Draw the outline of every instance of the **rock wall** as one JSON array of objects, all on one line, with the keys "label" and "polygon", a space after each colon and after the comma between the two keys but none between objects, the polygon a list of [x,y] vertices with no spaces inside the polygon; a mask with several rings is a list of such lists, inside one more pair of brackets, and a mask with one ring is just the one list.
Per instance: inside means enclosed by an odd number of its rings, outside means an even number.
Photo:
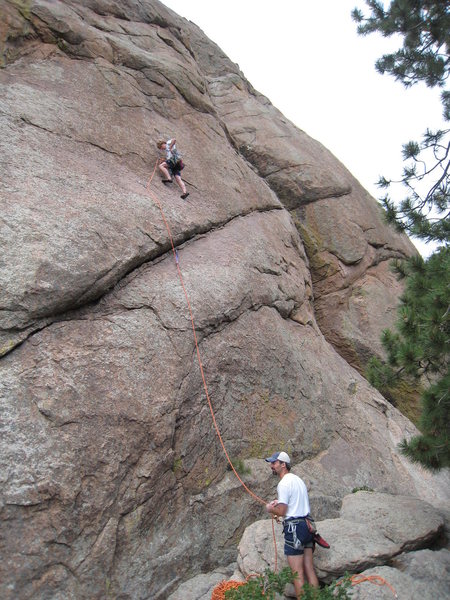
[{"label": "rock wall", "polygon": [[3,420],[1,463],[1,596],[13,599],[165,599],[185,578],[235,560],[237,543],[246,525],[263,513],[228,470],[206,404],[187,306],[161,212],[146,188],[157,158],[155,139],[176,136],[187,166],[183,172],[191,196],[183,203],[175,186],[165,188],[156,175],[151,182],[171,229],[194,318],[208,387],[226,447],[233,460],[244,461],[248,485],[263,497],[273,496],[273,482],[259,457],[283,446],[307,473],[318,517],[336,517],[343,496],[356,485],[419,497],[439,506],[448,492],[447,476],[432,477],[399,457],[395,444],[415,428],[358,374],[370,352],[379,352],[379,328],[390,322],[399,292],[387,271],[387,259],[412,254],[412,244],[383,225],[376,203],[325,148],[288,122],[201,31],[154,0],[5,1],[1,12],[0,129],[0,251],[0,397]]}]

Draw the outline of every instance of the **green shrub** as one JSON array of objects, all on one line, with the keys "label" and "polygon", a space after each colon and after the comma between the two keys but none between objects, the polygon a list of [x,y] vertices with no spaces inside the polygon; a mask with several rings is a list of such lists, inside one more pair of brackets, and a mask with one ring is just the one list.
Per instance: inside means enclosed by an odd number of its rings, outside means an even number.
[{"label": "green shrub", "polygon": [[[234,468],[238,474],[242,475],[249,474],[251,473],[251,469],[245,465],[245,464],[244,460],[240,459],[233,459],[232,462]],[[230,465],[228,463],[227,468],[227,470],[231,471],[232,469]]]},{"label": "green shrub", "polygon": [[339,581],[334,582],[322,588],[315,588],[307,584],[304,585],[303,590],[302,600],[351,600],[351,590],[350,592],[351,584],[350,578],[347,574],[344,578]]},{"label": "green shrub", "polygon": [[362,486],[360,487],[356,487],[352,489],[352,493],[356,493],[359,491],[366,491],[371,492],[375,491],[371,488],[367,486]]},{"label": "green shrub", "polygon": [[287,567],[276,573],[267,568],[264,574],[249,579],[245,584],[237,588],[225,591],[225,600],[255,600],[259,599],[266,600],[273,600],[276,593],[282,594],[287,583],[293,582],[293,576],[291,568]]},{"label": "green shrub", "polygon": [[[274,600],[276,593],[283,594],[286,584],[293,582],[294,577],[291,568],[287,567],[276,573],[267,568],[264,574],[250,579],[243,585],[225,592],[225,600]],[[346,574],[344,578],[338,582],[335,582],[322,588],[315,588],[306,583],[303,587],[303,591],[302,600],[350,600],[349,589],[351,585],[350,577]]]}]

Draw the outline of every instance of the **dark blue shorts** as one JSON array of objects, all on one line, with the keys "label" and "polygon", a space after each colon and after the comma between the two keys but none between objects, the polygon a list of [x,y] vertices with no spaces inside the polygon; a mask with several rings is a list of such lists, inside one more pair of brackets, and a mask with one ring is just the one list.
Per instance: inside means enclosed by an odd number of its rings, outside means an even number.
[{"label": "dark blue shorts", "polygon": [[181,176],[181,172],[179,169],[173,168],[169,165],[168,166],[169,172],[170,172],[172,177],[179,176]]},{"label": "dark blue shorts", "polygon": [[284,522],[283,531],[285,539],[284,552],[286,556],[302,555],[305,548],[313,548],[314,544],[313,541],[313,537],[308,528],[306,521],[303,518],[296,523],[288,519]]},{"label": "dark blue shorts", "polygon": [[173,177],[177,176],[181,176],[181,171],[184,167],[183,162],[180,160],[175,163],[174,163],[170,161],[166,161],[167,168],[168,168],[170,172]]}]

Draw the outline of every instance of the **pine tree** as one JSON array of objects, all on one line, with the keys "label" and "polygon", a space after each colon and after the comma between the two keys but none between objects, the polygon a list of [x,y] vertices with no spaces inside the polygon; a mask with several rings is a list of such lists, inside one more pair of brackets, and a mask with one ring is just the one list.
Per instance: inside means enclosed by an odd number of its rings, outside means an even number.
[{"label": "pine tree", "polygon": [[389,330],[383,330],[382,342],[387,354],[388,360],[386,364],[375,358],[370,361],[368,371],[368,378],[382,393],[389,394],[402,379],[417,385],[425,384],[425,389],[422,395],[422,407],[421,416],[418,424],[421,434],[406,442],[404,439],[400,446],[402,452],[412,460],[420,463],[430,469],[435,470],[450,465],[450,370],[449,362],[450,348],[450,248],[441,248],[427,260],[417,256],[401,263],[397,262],[394,266],[400,277],[405,277],[405,290],[401,298],[395,334]]},{"label": "pine tree", "polygon": [[[395,332],[386,329],[381,337],[387,356],[387,363],[374,358],[369,362],[368,379],[387,396],[400,382],[409,382],[423,388],[421,417],[418,424],[421,434],[400,443],[400,449],[406,456],[432,470],[450,466],[450,313],[450,255],[449,242],[450,150],[449,129],[432,132],[427,129],[421,142],[410,141],[403,146],[403,158],[406,162],[401,180],[396,182],[381,176],[379,183],[381,188],[389,188],[393,183],[401,183],[407,190],[407,196],[397,205],[387,195],[379,201],[385,210],[386,219],[399,230],[421,239],[441,244],[427,261],[417,256],[394,265],[397,275],[405,279],[405,291],[401,298]],[[450,0],[392,0],[387,8],[377,0],[365,0],[371,14],[366,16],[356,7],[351,15],[358,24],[358,32],[362,35],[378,32],[387,37],[396,35],[403,39],[403,46],[395,52],[382,56],[375,65],[378,72],[392,75],[407,87],[423,81],[428,87],[440,87],[444,121],[450,121],[450,91],[445,88],[449,76],[450,56]]]},{"label": "pine tree", "polygon": [[[387,37],[395,35],[403,38],[403,46],[395,52],[383,55],[374,65],[380,74],[389,74],[408,87],[423,81],[427,86],[441,88],[441,98],[443,109],[443,118],[447,123],[450,119],[450,91],[445,88],[448,79],[450,62],[450,0],[392,0],[385,11],[383,2],[376,0],[365,0],[372,13],[366,18],[358,7],[353,10],[352,17],[358,24],[358,33],[362,35],[378,32]],[[426,241],[448,242],[450,231],[449,218],[449,207],[450,129],[434,131],[427,129],[420,142],[410,141],[403,145],[403,158],[406,162],[401,179],[397,181],[381,176],[378,182],[380,188],[387,189],[394,183],[399,183],[406,188],[407,194],[398,207],[387,194],[381,201],[386,213],[387,220],[401,230]]]}]

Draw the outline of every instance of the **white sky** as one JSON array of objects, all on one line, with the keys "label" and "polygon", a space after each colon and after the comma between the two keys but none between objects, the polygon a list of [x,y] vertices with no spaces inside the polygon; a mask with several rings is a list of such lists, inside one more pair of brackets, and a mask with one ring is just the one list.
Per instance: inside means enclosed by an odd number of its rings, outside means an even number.
[{"label": "white sky", "polygon": [[[162,0],[164,4],[182,16],[194,22],[236,63],[253,86],[270,100],[294,124],[328,148],[352,173],[375,198],[385,193],[374,185],[380,174],[393,179],[400,177],[403,165],[401,153],[402,144],[412,139],[419,141],[427,127],[434,129],[442,127],[440,93],[437,88],[432,90],[423,85],[408,89],[388,75],[382,76],[375,71],[374,62],[383,54],[399,47],[400,43],[374,34],[364,37],[356,35],[356,24],[351,19],[351,11],[356,6],[368,13],[364,0],[221,0]],[[423,254],[430,253],[421,242],[415,242]]]}]

